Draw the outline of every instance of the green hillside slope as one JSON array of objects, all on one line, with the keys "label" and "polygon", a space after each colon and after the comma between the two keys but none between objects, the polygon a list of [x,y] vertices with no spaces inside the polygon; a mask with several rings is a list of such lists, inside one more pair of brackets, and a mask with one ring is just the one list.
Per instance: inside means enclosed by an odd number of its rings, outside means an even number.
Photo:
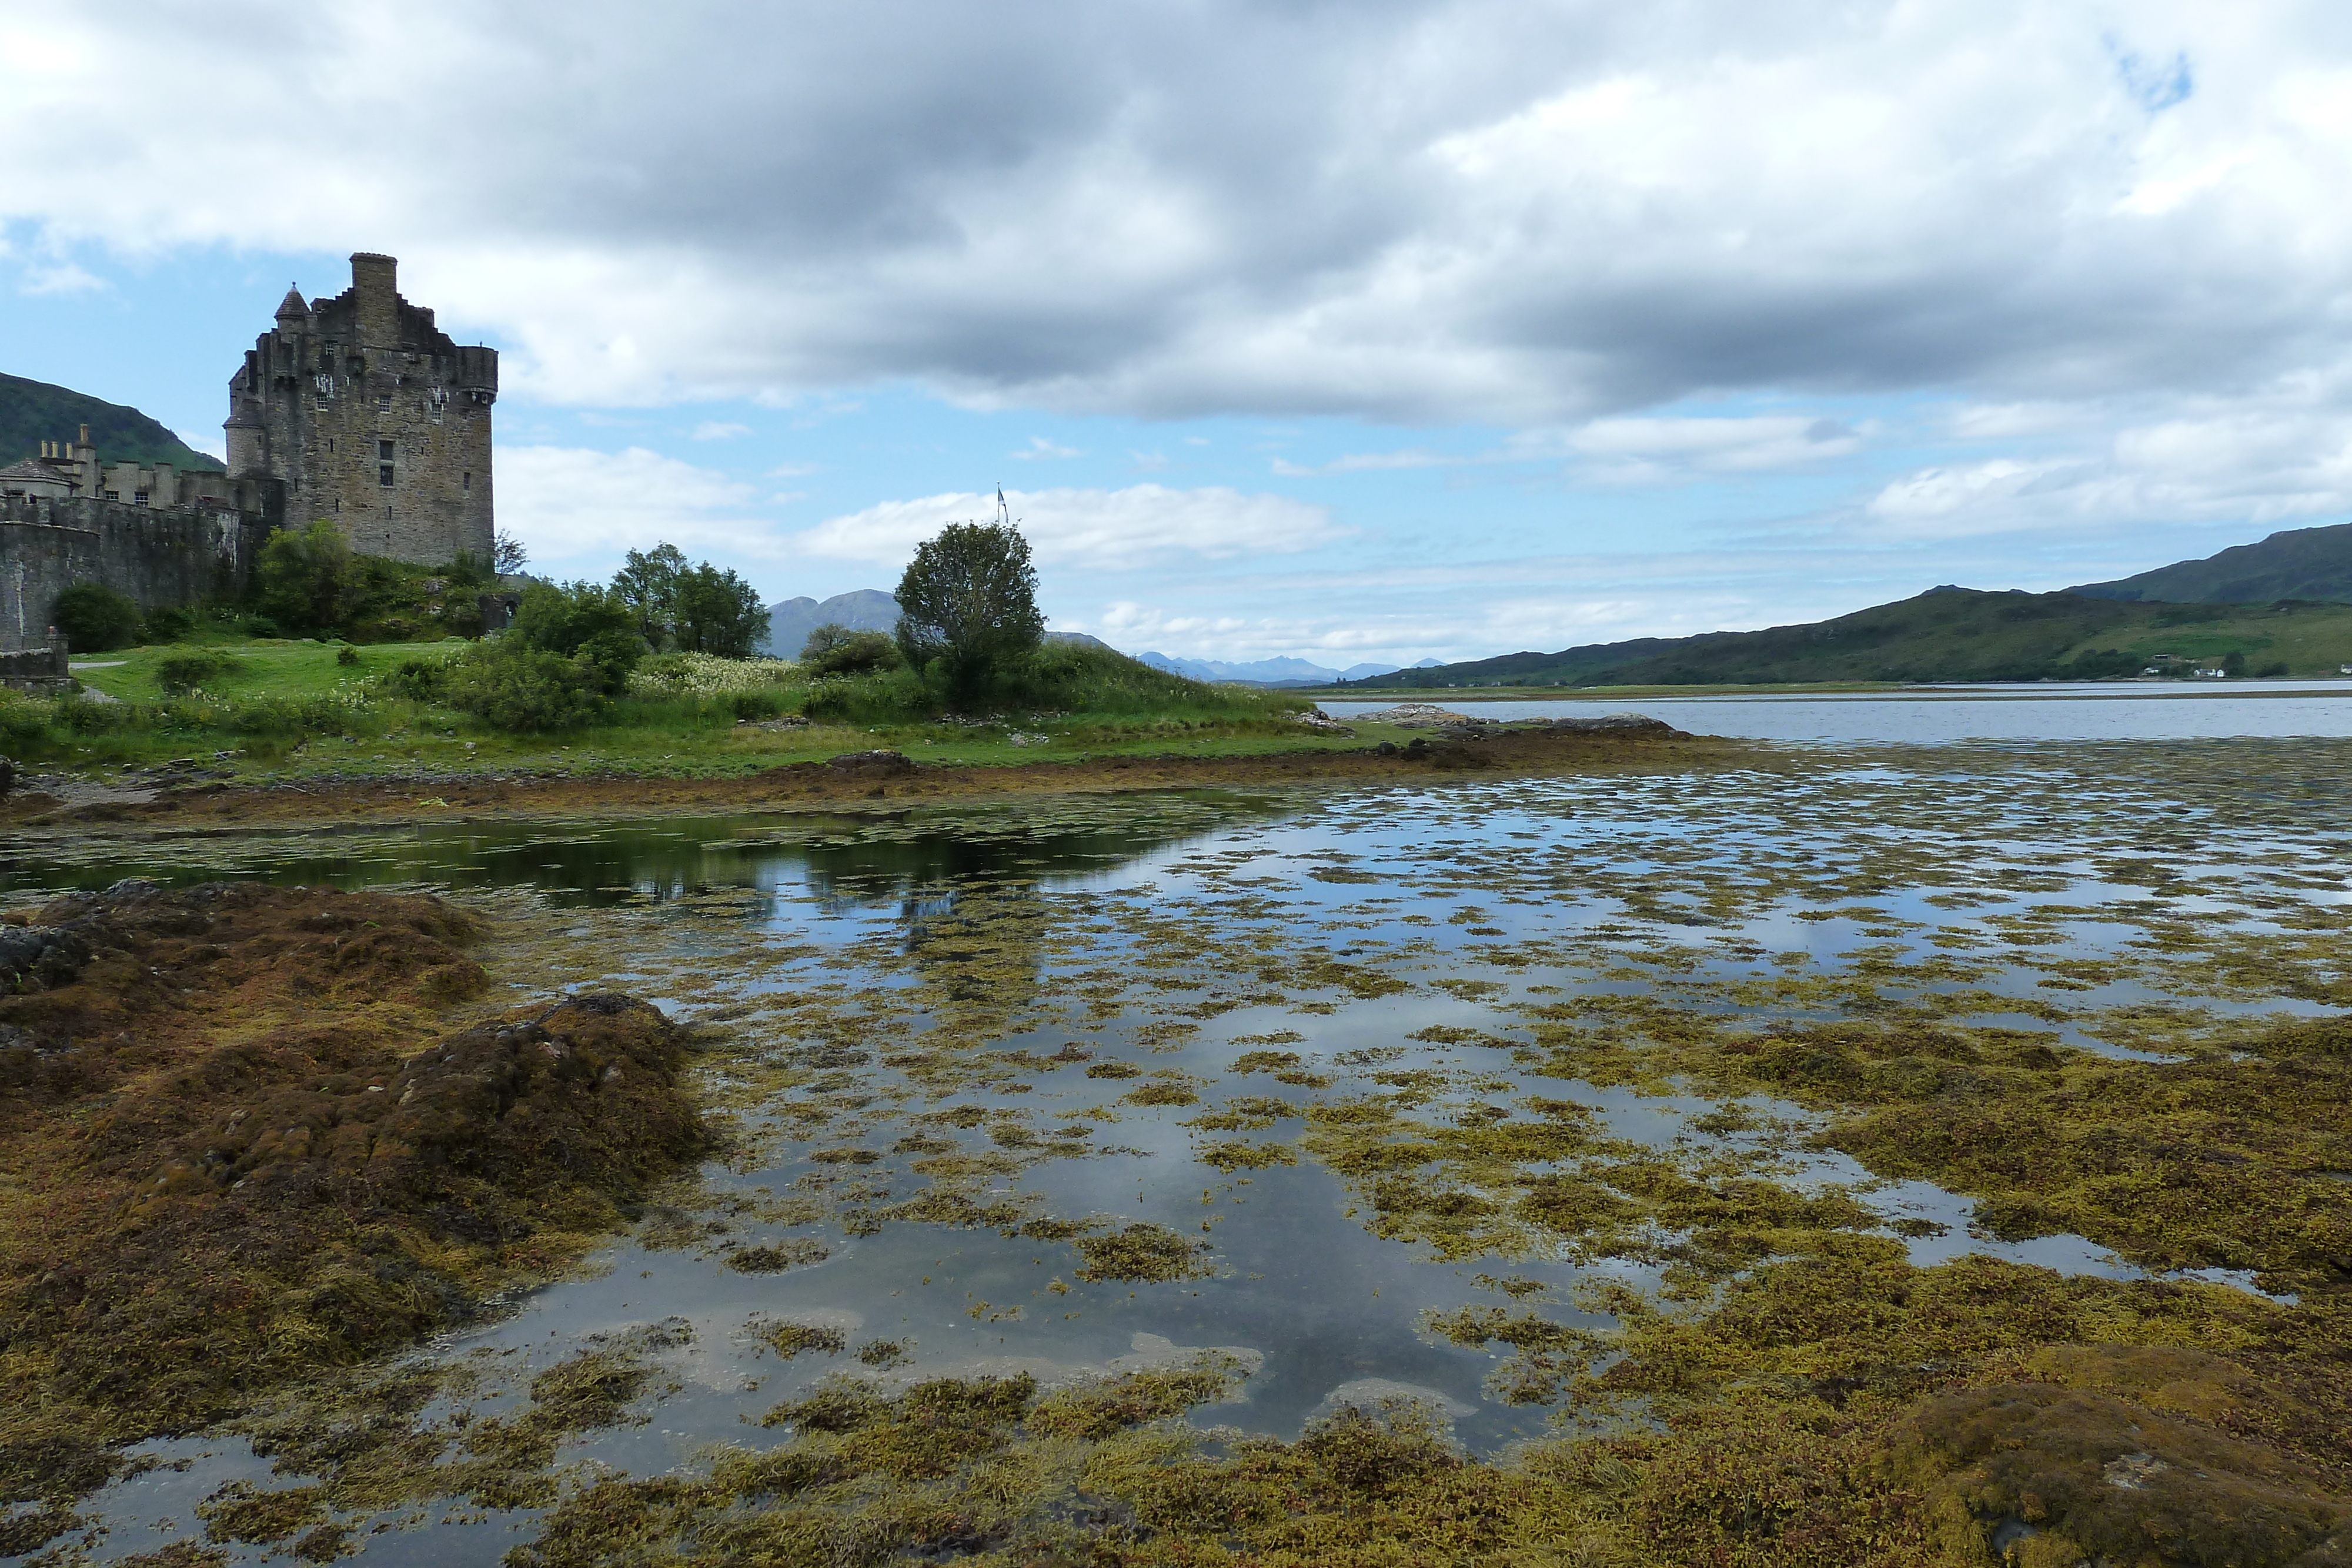
[{"label": "green hillside slope", "polygon": [[1379,684],[1391,686],[1725,685],[1844,682],[1947,682],[2106,678],[2137,674],[2154,664],[2185,674],[2191,665],[2228,664],[2235,674],[2329,675],[2352,660],[2352,606],[2291,601],[2264,605],[2141,603],[2071,593],[1988,592],[1944,588],[1819,623],[1591,646],[1403,672]]},{"label": "green hillside slope", "polygon": [[103,462],[168,463],[180,469],[221,470],[223,464],[189,447],[165,426],[134,408],[110,403],[68,388],[0,373],[0,467],[37,453],[42,441],[71,441],[85,423]]},{"label": "green hillside slope", "polygon": [[2179,562],[2120,580],[2075,587],[2067,592],[2117,601],[2189,603],[2251,603],[2289,599],[2352,601],[2352,523],[2277,532],[2256,543],[2228,548],[2206,559]]}]

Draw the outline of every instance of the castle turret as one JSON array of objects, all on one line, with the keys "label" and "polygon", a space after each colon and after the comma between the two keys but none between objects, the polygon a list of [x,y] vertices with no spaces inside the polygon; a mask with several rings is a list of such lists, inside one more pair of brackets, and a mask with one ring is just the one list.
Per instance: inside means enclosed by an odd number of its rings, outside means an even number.
[{"label": "castle turret", "polygon": [[276,318],[279,334],[298,336],[310,329],[312,319],[312,312],[297,287],[289,287],[289,292],[278,308]]},{"label": "castle turret", "polygon": [[352,255],[352,287],[339,296],[306,303],[299,288],[290,289],[231,386],[231,415],[226,423],[232,475],[276,477],[287,486],[286,520],[298,527],[322,517],[341,527],[357,550],[427,564],[448,563],[461,549],[487,562],[493,545],[490,409],[497,394],[497,352],[486,347],[459,347],[436,326],[433,313],[399,297],[395,258],[373,253]]}]

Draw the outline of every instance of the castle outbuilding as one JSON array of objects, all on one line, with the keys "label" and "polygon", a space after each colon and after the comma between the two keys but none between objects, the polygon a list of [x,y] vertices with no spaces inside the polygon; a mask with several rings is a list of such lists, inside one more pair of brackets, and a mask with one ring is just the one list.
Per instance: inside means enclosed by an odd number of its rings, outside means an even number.
[{"label": "castle outbuilding", "polygon": [[394,257],[362,252],[352,256],[353,285],[341,295],[308,302],[291,288],[230,386],[231,415],[225,423],[230,476],[275,478],[286,487],[283,515],[290,527],[324,517],[340,527],[359,552],[426,565],[446,564],[462,551],[488,563],[495,536],[491,465],[491,408],[497,396],[498,354],[488,347],[461,347],[436,326],[433,310],[413,305],[398,295]]}]

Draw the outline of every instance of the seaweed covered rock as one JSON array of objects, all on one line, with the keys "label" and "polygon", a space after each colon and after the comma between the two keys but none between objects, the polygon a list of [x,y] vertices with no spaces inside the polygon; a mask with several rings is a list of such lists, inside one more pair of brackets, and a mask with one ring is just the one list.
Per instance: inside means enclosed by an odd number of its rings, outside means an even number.
[{"label": "seaweed covered rock", "polygon": [[677,1080],[684,1054],[676,1028],[653,1006],[624,996],[593,995],[446,1033],[448,1003],[481,990],[487,977],[460,949],[479,933],[474,918],[437,899],[220,883],[178,892],[132,884],[54,902],[8,935],[58,934],[83,956],[0,1003],[0,1500],[72,1497],[111,1470],[110,1446],[217,1419],[270,1384],[364,1356],[467,1316],[483,1291],[547,1274],[616,1223],[646,1181],[702,1152],[709,1140]]}]

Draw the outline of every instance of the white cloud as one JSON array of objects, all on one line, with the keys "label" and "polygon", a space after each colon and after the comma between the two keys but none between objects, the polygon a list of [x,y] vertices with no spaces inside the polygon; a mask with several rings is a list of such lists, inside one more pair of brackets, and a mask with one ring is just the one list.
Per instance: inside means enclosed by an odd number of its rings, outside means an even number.
[{"label": "white cloud", "polygon": [[[1979,462],[1927,468],[1886,484],[1867,504],[1866,514],[1902,538],[1954,538],[2055,528],[2092,530],[2142,525],[2275,525],[2315,521],[2352,511],[2352,385],[2335,378],[2296,377],[2229,402],[2210,399],[2183,406],[2169,417],[2121,425],[2101,441],[2074,440],[2059,455],[1991,457]],[[2013,426],[2030,433],[2051,427],[2029,413]],[[2011,427],[2000,410],[1979,428],[1990,433]]]},{"label": "white cloud", "polygon": [[1278,457],[1271,461],[1272,472],[1283,476],[1306,477],[1357,472],[1402,470],[1450,465],[1475,460],[1417,449],[1406,449],[1390,452],[1349,454],[1322,464],[1303,465]]},{"label": "white cloud", "polygon": [[191,448],[225,463],[226,459],[226,434],[224,429],[215,428],[208,431],[194,433],[180,431],[173,432],[181,441]]},{"label": "white cloud", "polygon": [[[1247,494],[1224,487],[1181,489],[1144,484],[1116,490],[1066,488],[1006,492],[1007,500],[1041,565],[1114,570],[1185,556],[1220,559],[1304,550],[1344,537],[1325,508],[1280,497]],[[948,523],[985,519],[993,513],[993,495],[944,494],[910,500],[888,502],[830,519],[793,538],[792,546],[814,554],[882,566],[902,566],[918,545]]]},{"label": "white cloud", "polygon": [[534,562],[544,565],[597,557],[665,539],[688,549],[713,549],[756,558],[774,558],[783,553],[771,525],[744,513],[756,497],[751,486],[639,446],[614,453],[551,446],[500,447],[497,472],[499,522],[530,547]]},{"label": "white cloud", "polygon": [[1735,417],[1625,417],[1599,420],[1565,434],[1559,441],[1569,451],[1594,461],[1591,476],[1611,483],[1647,483],[1698,473],[1748,473],[1790,469],[1824,463],[1857,451],[1864,444],[1864,432],[1836,419],[1801,414]]},{"label": "white cloud", "polygon": [[1007,454],[1013,459],[1022,461],[1070,459],[1084,455],[1080,450],[1056,444],[1043,436],[1032,436],[1028,447]]},{"label": "white cloud", "polygon": [[717,422],[704,422],[696,425],[691,434],[691,439],[699,442],[729,439],[751,434],[751,427],[739,423]]}]

